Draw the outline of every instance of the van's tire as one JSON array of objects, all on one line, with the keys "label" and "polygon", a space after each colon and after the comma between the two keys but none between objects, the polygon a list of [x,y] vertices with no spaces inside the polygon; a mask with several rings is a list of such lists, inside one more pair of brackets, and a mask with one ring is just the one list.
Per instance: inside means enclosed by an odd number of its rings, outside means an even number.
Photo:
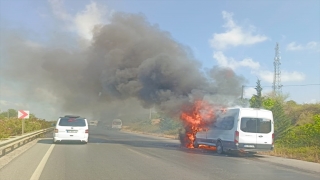
[{"label": "van's tire", "polygon": [[217,146],[216,144],[216,149],[218,150],[216,150],[218,154],[223,154],[224,153],[223,149],[223,145],[222,145],[221,141],[218,141]]},{"label": "van's tire", "polygon": [[195,139],[193,143],[194,148],[199,148],[199,145],[196,139]]}]

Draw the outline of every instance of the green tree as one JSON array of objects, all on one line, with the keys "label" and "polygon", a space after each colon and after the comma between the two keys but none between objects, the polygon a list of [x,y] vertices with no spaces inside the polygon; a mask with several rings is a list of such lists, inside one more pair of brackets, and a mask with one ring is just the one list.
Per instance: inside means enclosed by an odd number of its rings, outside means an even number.
[{"label": "green tree", "polygon": [[279,100],[275,100],[274,103],[274,105],[269,109],[273,112],[274,122],[275,138],[278,139],[280,138],[287,132],[291,125],[291,122],[287,115],[285,113],[283,109],[283,105]]},{"label": "green tree", "polygon": [[300,126],[296,126],[288,131],[279,141],[280,144],[290,147],[310,147],[315,146],[320,147],[320,114],[313,116],[313,121],[312,123],[308,123]]},{"label": "green tree", "polygon": [[13,117],[15,118],[18,117],[18,111],[14,109],[10,109],[8,110],[9,112],[9,116],[10,118]]},{"label": "green tree", "polygon": [[276,100],[269,97],[265,98],[262,104],[263,108],[270,110],[272,109],[272,108],[275,104]]},{"label": "green tree", "polygon": [[18,115],[18,111],[17,111],[14,109],[8,109],[8,110],[1,113],[0,112],[0,117],[1,119],[6,118],[9,116],[11,118],[16,118]]},{"label": "green tree", "polygon": [[31,114],[33,113],[29,114],[29,118],[32,119],[38,118],[34,115],[36,114]]},{"label": "green tree", "polygon": [[308,123],[312,123],[313,121],[313,116],[317,114],[320,114],[320,103],[310,104],[298,104],[295,102],[291,100],[289,101],[288,101],[284,104],[284,108],[285,112],[291,120],[292,121],[292,125],[302,125]]},{"label": "green tree", "polygon": [[292,124],[291,120],[288,116],[284,109],[286,103],[284,103],[286,98],[286,96],[284,95],[279,95],[275,96],[271,94],[267,97],[264,97],[262,100],[262,107],[273,112],[275,136],[276,140],[277,139],[281,138],[292,126],[290,125]]},{"label": "green tree", "polygon": [[250,100],[250,107],[255,108],[260,108],[262,107],[263,99],[262,94],[262,90],[263,90],[261,86],[260,80],[258,78],[257,83],[257,84],[255,88],[257,93],[255,96],[254,94]]}]

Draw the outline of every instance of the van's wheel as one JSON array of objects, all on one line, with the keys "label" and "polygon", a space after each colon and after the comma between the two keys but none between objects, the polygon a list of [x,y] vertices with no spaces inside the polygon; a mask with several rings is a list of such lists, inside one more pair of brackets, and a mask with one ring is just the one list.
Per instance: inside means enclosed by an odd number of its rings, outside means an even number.
[{"label": "van's wheel", "polygon": [[199,146],[199,145],[196,139],[195,139],[193,143],[194,148],[198,148]]},{"label": "van's wheel", "polygon": [[218,154],[223,154],[223,147],[221,142],[219,140],[216,147],[217,151]]}]

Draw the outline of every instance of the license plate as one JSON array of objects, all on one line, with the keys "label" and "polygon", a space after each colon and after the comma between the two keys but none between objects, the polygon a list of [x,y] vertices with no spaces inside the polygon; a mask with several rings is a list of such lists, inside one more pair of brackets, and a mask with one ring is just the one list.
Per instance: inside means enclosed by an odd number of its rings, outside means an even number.
[{"label": "license plate", "polygon": [[244,147],[249,148],[255,148],[255,146],[253,145],[244,145]]},{"label": "license plate", "polygon": [[77,133],[77,130],[67,130],[67,133]]}]

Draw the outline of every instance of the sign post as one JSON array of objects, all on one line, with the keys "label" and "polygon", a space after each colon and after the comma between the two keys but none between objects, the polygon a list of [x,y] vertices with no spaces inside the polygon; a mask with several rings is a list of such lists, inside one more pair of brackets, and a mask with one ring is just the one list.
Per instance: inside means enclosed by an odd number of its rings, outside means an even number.
[{"label": "sign post", "polygon": [[21,119],[22,119],[22,136],[24,134],[25,124],[25,119],[28,119],[29,117],[29,111],[25,110],[19,110],[18,113],[18,118]]}]

